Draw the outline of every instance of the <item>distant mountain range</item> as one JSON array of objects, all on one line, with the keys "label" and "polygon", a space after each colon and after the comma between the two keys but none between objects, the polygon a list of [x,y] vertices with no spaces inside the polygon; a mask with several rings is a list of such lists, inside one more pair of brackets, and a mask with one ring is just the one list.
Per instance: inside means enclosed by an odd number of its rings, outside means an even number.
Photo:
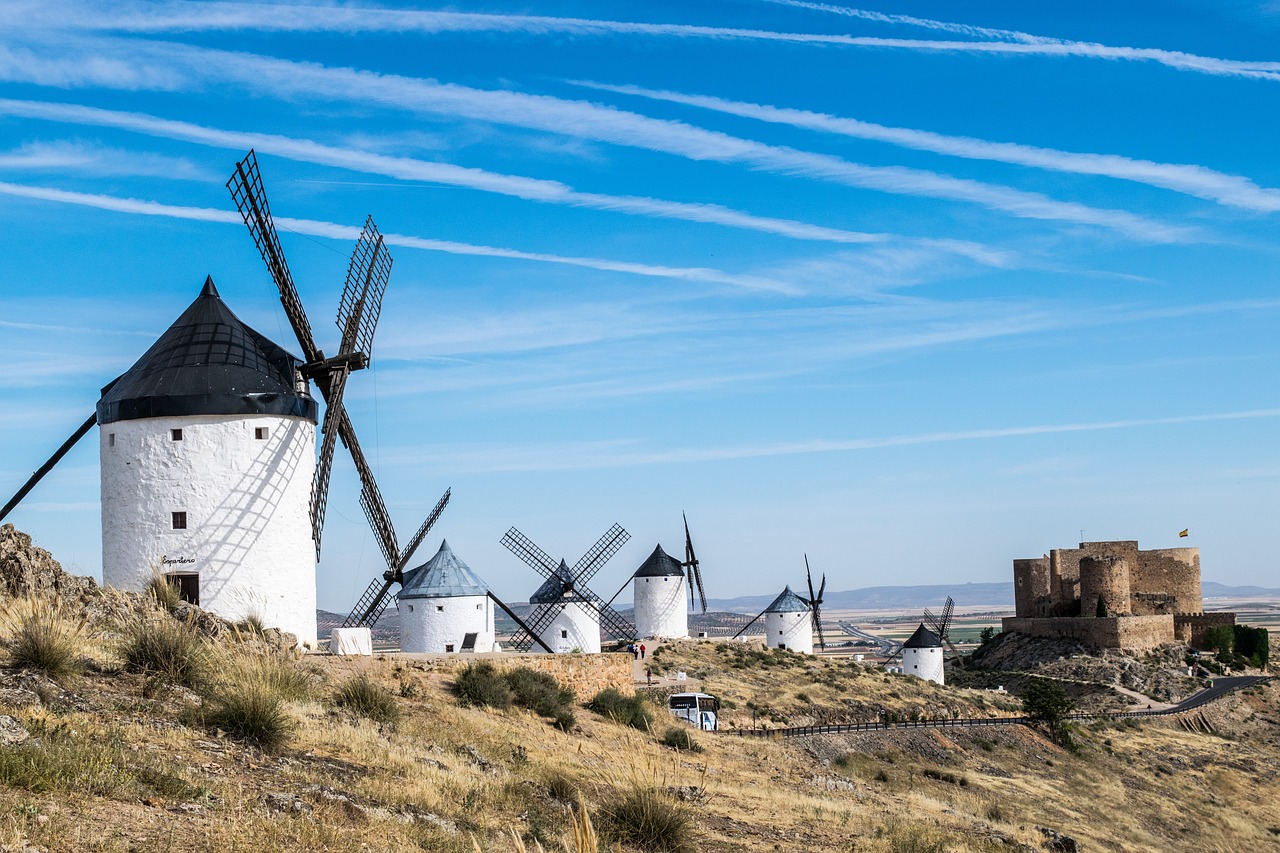
[{"label": "distant mountain range", "polygon": [[1210,581],[1202,581],[1202,598],[1235,598],[1258,597],[1280,597],[1280,589],[1259,587],[1250,585],[1242,586],[1232,586]]}]

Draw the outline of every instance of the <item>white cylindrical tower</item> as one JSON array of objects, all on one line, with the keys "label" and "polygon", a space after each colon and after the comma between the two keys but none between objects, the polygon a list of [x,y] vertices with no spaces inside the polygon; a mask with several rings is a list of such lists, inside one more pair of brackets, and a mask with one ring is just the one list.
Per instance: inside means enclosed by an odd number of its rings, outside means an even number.
[{"label": "white cylindrical tower", "polygon": [[[556,653],[579,653],[592,654],[601,652],[600,625],[598,612],[592,604],[573,592],[568,592],[557,602],[539,605],[543,607],[552,608],[555,615],[540,635],[544,643]],[[546,651],[535,643],[530,651],[541,652]]]},{"label": "white cylindrical tower", "polygon": [[944,658],[942,644],[937,636],[921,623],[918,628],[904,644],[902,656],[902,672],[943,685],[944,681]]},{"label": "white cylindrical tower", "polygon": [[809,604],[791,591],[789,584],[764,612],[766,635],[766,646],[770,648],[783,648],[804,654],[813,654],[813,631],[812,612]]},{"label": "white cylindrical tower", "polygon": [[139,592],[155,574],[163,574],[180,587],[185,599],[234,622],[252,615],[314,647],[316,640],[315,547],[311,536],[310,495],[315,466],[316,404],[298,378],[296,358],[241,322],[222,301],[209,278],[200,295],[134,366],[104,389],[99,409],[104,584]]},{"label": "white cylindrical tower", "polygon": [[681,563],[670,556],[659,545],[633,575],[634,618],[638,636],[642,638],[684,638],[688,636],[688,613],[686,605],[687,590],[685,573]]},{"label": "white cylindrical tower", "polygon": [[400,616],[402,652],[429,653],[492,652],[495,644],[494,608],[485,585],[466,564],[453,553],[444,540],[437,554],[425,564],[406,572],[397,605]]}]

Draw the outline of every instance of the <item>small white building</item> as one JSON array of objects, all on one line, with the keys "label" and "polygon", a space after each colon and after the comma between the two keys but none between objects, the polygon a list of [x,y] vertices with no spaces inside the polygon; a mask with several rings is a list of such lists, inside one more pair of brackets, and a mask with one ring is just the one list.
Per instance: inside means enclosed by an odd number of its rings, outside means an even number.
[{"label": "small white building", "polygon": [[763,611],[766,633],[766,646],[770,648],[782,648],[804,654],[813,654],[813,633],[812,612],[808,603],[793,592],[788,585],[780,595]]},{"label": "small white building", "polygon": [[686,602],[688,591],[686,575],[682,563],[668,555],[659,544],[633,575],[634,618],[638,638],[684,638],[688,636],[688,613]]},{"label": "small white building", "polygon": [[[535,623],[544,620],[546,610],[551,610],[551,619],[540,634],[543,642],[556,654],[573,652],[592,654],[601,652],[599,604],[591,599],[578,593],[572,586],[572,572],[562,559],[555,576],[546,580],[529,599],[534,608],[532,618]],[[543,648],[534,643],[531,652],[544,652]]]},{"label": "small white building", "polygon": [[942,644],[937,636],[921,623],[916,631],[905,641],[902,654],[902,672],[926,680],[932,681],[940,685],[944,684],[944,656]]},{"label": "small white building", "polygon": [[445,539],[436,554],[425,563],[405,573],[402,587],[397,599],[401,630],[401,651],[417,653],[491,652],[496,650],[494,606],[486,585],[452,550]]},{"label": "small white building", "polygon": [[97,409],[100,444],[103,579],[106,586],[141,592],[156,573],[178,586],[183,598],[233,622],[255,614],[267,626],[294,633],[301,643],[315,645],[317,635],[315,564],[310,508],[314,472],[317,405],[298,373],[299,360],[239,320],[228,308],[209,277],[198,297],[130,369],[104,388]]}]

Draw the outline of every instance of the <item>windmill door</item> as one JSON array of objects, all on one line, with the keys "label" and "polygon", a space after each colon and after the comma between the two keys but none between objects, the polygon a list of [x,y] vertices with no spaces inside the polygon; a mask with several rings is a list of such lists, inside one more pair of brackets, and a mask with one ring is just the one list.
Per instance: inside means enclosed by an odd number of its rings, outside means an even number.
[{"label": "windmill door", "polygon": [[183,601],[199,606],[199,575],[195,573],[171,573],[166,575],[167,581],[178,589],[180,597]]}]

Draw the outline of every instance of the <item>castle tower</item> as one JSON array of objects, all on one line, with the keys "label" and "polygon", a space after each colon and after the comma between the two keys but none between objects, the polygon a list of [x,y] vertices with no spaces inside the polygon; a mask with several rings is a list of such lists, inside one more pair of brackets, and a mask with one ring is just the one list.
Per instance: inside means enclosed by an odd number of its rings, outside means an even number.
[{"label": "castle tower", "polygon": [[424,564],[405,573],[403,584],[397,603],[400,618],[402,651],[420,653],[488,652],[495,650],[494,606],[485,584],[451,549],[444,540],[437,554]]},{"label": "castle tower", "polygon": [[96,410],[100,434],[101,489],[104,584],[140,592],[155,573],[163,574],[180,587],[183,597],[227,619],[240,620],[252,614],[314,646],[316,639],[315,545],[312,540],[310,501],[315,464],[316,405],[298,374],[298,360],[241,321],[225,306],[210,277],[196,300],[130,369],[105,388]]},{"label": "castle tower", "polygon": [[[558,577],[551,578],[544,582],[530,598],[530,602],[536,608],[545,607],[554,609],[555,615],[540,634],[542,641],[556,653],[576,652],[583,653],[599,653],[601,648],[599,611],[595,602],[571,588],[566,592],[561,592],[565,585],[572,583],[572,574],[566,562],[562,560],[557,570]],[[535,644],[530,651],[539,652],[543,649]]]},{"label": "castle tower", "polygon": [[925,680],[932,681],[940,685],[944,684],[944,660],[942,644],[938,637],[921,623],[918,628],[904,644],[902,656],[903,672]]},{"label": "castle tower", "polygon": [[688,614],[686,604],[687,590],[685,573],[681,563],[668,555],[659,544],[633,575],[634,616],[637,633],[641,638],[683,638],[688,636]]},{"label": "castle tower", "polygon": [[1090,617],[1101,615],[1110,616],[1126,615],[1131,613],[1129,562],[1122,557],[1114,555],[1083,556],[1079,563],[1081,616]]},{"label": "castle tower", "polygon": [[783,648],[804,654],[813,654],[813,624],[810,606],[792,591],[788,585],[784,590],[764,611],[766,634],[766,646],[772,648]]}]

